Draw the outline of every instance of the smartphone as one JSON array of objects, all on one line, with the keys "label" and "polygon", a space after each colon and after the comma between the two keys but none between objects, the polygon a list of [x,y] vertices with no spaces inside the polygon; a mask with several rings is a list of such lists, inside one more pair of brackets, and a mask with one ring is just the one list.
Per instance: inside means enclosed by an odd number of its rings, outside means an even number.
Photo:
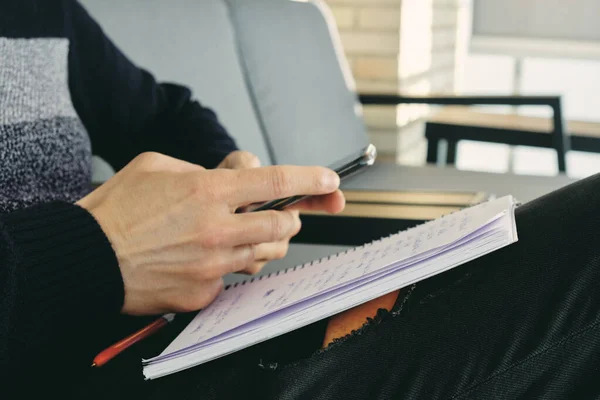
[{"label": "smartphone", "polygon": [[[337,173],[342,181],[361,172],[368,167],[374,164],[377,154],[376,147],[372,144],[370,144],[357,153],[349,156],[333,164],[328,167]],[[308,195],[299,195],[291,197],[269,201],[247,211],[252,212],[268,210],[282,210],[309,197]]]}]

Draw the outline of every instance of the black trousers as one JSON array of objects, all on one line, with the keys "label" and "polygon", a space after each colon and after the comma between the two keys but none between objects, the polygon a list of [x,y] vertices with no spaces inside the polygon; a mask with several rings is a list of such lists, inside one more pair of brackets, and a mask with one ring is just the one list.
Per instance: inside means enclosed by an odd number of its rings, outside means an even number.
[{"label": "black trousers", "polygon": [[518,243],[403,290],[392,312],[383,312],[357,333],[338,341],[325,351],[317,351],[325,326],[322,322],[226,357],[155,381],[144,382],[141,377],[140,358],[155,355],[173,338],[180,326],[131,351],[100,370],[86,373],[70,391],[73,397],[210,399],[225,398],[328,399],[386,399],[390,398],[429,399],[573,399],[600,398],[600,176],[594,176],[520,207],[517,211]]}]

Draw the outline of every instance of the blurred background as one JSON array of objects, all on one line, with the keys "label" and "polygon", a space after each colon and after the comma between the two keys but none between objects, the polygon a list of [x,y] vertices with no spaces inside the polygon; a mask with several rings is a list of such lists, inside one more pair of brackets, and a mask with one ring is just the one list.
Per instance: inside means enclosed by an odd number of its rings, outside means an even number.
[{"label": "blurred background", "polygon": [[[593,0],[326,0],[340,32],[343,47],[360,93],[400,93],[404,95],[439,95],[462,94],[500,95],[559,95],[562,100],[563,117],[570,132],[600,138],[600,14],[600,2]],[[524,130],[545,130],[552,113],[547,106],[479,106],[469,109],[468,115],[454,107],[435,117],[442,109],[427,105],[404,104],[397,107],[371,106],[363,108],[371,139],[386,158],[405,165],[425,165],[427,143],[424,132],[427,122],[435,118],[447,121],[459,118],[463,124],[481,120],[474,112],[501,114],[505,119],[494,119],[494,123]],[[555,175],[559,172],[554,149],[462,140],[457,145],[456,164],[458,169],[537,175]],[[590,151],[568,151],[567,156],[567,174],[574,178],[581,178],[600,171],[600,152]],[[573,132],[578,126],[583,132]]]}]

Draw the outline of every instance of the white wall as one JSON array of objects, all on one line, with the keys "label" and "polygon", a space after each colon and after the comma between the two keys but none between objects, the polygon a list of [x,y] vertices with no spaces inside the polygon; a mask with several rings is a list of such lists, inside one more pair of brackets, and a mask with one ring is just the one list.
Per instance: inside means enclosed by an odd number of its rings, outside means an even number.
[{"label": "white wall", "polygon": [[[419,95],[434,93],[450,93],[454,91],[459,40],[458,30],[462,22],[460,18],[468,0],[325,0],[332,10],[338,26],[346,55],[349,60],[358,90],[363,93],[397,93]],[[419,119],[429,111],[426,105],[404,105],[399,107],[383,106],[370,106],[363,109],[372,142],[376,144],[380,153],[396,157],[403,162],[424,162],[424,140],[422,126]],[[406,154],[408,158],[398,157]]]},{"label": "white wall", "polygon": [[473,32],[477,35],[517,37],[582,41],[600,41],[600,25],[598,21],[600,14],[600,1],[596,0],[474,0],[474,17]]}]

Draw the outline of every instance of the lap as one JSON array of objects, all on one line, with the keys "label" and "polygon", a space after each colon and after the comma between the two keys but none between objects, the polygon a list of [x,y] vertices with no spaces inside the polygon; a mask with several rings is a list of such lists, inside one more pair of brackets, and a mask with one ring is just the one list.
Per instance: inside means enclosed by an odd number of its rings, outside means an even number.
[{"label": "lap", "polygon": [[392,312],[383,312],[358,332],[334,343],[324,350],[318,350],[323,337],[324,325],[320,323],[204,365],[153,382],[141,382],[139,358],[154,355],[171,339],[167,334],[127,355],[95,376],[88,375],[80,389],[89,395],[91,391],[126,395],[127,391],[151,398],[171,393],[182,393],[177,397],[230,398],[237,394],[250,397],[293,399],[300,398],[489,398],[524,397],[582,398],[583,394],[575,390],[594,390],[600,394],[596,377],[600,358],[600,333],[598,329],[600,296],[600,177],[595,176],[522,206],[516,211],[519,242],[504,249],[402,290]]}]

